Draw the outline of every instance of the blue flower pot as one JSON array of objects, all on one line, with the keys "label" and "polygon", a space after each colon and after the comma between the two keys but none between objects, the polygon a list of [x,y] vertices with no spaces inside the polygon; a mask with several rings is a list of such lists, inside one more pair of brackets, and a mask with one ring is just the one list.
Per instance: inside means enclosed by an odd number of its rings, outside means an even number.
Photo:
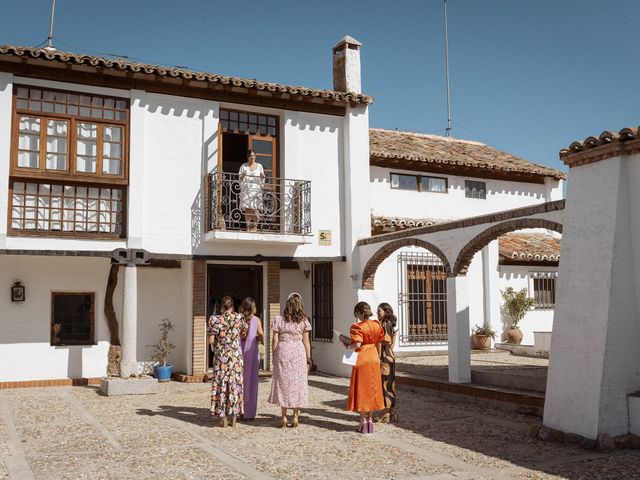
[{"label": "blue flower pot", "polygon": [[160,382],[165,382],[170,380],[172,375],[173,365],[169,365],[164,366],[162,365],[158,365],[154,366],[154,375],[156,379]]}]

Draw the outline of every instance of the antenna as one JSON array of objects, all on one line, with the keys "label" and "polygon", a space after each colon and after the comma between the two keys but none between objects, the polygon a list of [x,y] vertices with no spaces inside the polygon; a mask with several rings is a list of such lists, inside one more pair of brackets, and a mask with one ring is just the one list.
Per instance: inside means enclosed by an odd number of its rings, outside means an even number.
[{"label": "antenna", "polygon": [[447,126],[445,136],[450,137],[452,128],[451,123],[451,100],[450,91],[449,72],[448,49],[448,29],[447,6],[447,0],[444,0],[444,9],[445,31],[445,70],[446,84],[447,106]]},{"label": "antenna", "polygon": [[50,27],[49,34],[47,40],[47,45],[44,50],[53,51],[57,49],[52,44],[53,38],[54,15],[55,9],[55,0],[52,0],[51,10],[50,23]]}]

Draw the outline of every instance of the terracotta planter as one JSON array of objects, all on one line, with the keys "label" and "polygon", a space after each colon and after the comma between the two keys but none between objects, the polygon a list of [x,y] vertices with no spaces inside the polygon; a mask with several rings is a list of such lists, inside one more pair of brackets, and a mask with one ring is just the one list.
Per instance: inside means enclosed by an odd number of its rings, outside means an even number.
[{"label": "terracotta planter", "polygon": [[507,343],[519,345],[522,341],[523,337],[523,334],[521,330],[517,327],[513,328],[511,328],[507,330],[506,331]]},{"label": "terracotta planter", "polygon": [[490,349],[491,343],[491,337],[486,335],[472,335],[472,340],[474,349],[486,350]]}]

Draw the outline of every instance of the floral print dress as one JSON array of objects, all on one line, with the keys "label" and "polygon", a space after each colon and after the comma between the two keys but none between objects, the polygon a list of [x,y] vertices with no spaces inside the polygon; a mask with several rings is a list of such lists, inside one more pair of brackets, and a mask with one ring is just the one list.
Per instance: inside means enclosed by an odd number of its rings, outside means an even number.
[{"label": "floral print dress", "polygon": [[243,316],[234,312],[227,312],[217,316],[211,316],[208,322],[207,335],[216,337],[213,349],[213,376],[211,394],[211,415],[219,418],[241,414],[243,410],[243,359],[240,338],[246,331],[247,325]]}]

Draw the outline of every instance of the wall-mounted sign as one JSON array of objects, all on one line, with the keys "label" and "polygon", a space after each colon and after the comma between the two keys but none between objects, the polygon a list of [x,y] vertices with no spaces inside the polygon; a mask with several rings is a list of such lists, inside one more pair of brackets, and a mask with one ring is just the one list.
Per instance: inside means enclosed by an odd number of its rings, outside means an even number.
[{"label": "wall-mounted sign", "polygon": [[318,237],[320,246],[331,246],[332,244],[332,234],[330,230],[319,230]]}]

